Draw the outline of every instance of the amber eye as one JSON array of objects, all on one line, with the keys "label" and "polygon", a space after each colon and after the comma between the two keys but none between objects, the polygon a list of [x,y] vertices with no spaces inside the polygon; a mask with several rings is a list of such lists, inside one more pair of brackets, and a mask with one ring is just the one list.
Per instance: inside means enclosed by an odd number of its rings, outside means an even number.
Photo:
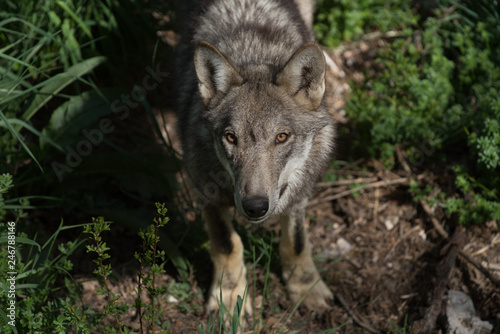
[{"label": "amber eye", "polygon": [[289,136],[285,133],[281,133],[276,136],[276,140],[275,140],[277,144],[283,143],[287,141],[288,137]]},{"label": "amber eye", "polygon": [[225,137],[228,142],[235,145],[237,144],[237,137],[232,133],[229,132],[225,134]]}]

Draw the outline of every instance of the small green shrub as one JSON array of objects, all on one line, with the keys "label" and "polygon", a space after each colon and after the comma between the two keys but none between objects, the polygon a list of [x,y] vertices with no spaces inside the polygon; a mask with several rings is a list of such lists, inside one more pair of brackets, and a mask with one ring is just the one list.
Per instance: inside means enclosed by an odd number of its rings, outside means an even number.
[{"label": "small green shrub", "polygon": [[[133,307],[138,309],[141,333],[147,332],[146,323],[151,330],[160,328],[163,332],[168,331],[169,323],[165,323],[161,318],[163,310],[159,300],[166,292],[166,288],[155,284],[158,275],[164,273],[165,253],[156,248],[159,240],[158,232],[168,221],[164,204],[157,204],[158,216],[148,228],[140,232],[139,236],[143,239],[143,250],[135,255],[141,269],[138,274],[138,297],[133,306],[120,301],[120,297],[112,292],[110,278],[112,269],[108,261],[111,252],[103,238],[103,233],[110,230],[110,224],[101,217],[94,219],[92,224],[72,226],[60,225],[56,232],[43,244],[39,244],[36,239],[20,231],[24,223],[21,219],[0,225],[0,266],[1,272],[0,289],[6,292],[10,289],[5,283],[12,273],[16,272],[16,291],[11,295],[7,293],[0,294],[0,304],[10,306],[10,300],[15,300],[15,323],[2,308],[0,315],[2,322],[0,329],[1,333],[45,333],[49,332],[64,333],[68,332],[87,333],[97,330],[104,333],[131,333],[130,329],[123,325],[119,316]],[[74,266],[69,258],[85,241],[78,238],[74,241],[57,244],[58,235],[64,230],[81,227],[92,236],[88,240],[87,251],[98,255],[94,260],[96,267],[94,272],[100,283],[97,293],[107,296],[107,303],[102,312],[97,312],[82,304],[81,296],[82,292],[78,283],[74,282],[70,274]],[[151,304],[142,301],[140,292],[146,288],[152,300]],[[0,175],[0,195],[8,181],[5,176]],[[104,321],[109,315],[116,321],[111,325]],[[11,254],[7,244],[15,248],[15,252]],[[62,290],[65,297],[60,297]],[[9,239],[16,241],[8,243]],[[23,298],[16,297],[23,294]]]},{"label": "small green shrub", "polygon": [[316,18],[314,27],[318,40],[323,44],[331,48],[333,48],[344,42],[351,42],[358,39],[363,35],[375,31],[386,32],[392,30],[399,30],[406,26],[416,24],[416,17],[412,15],[410,2],[406,1],[368,0],[355,1],[343,0],[318,0],[317,5]]},{"label": "small green shrub", "polygon": [[369,78],[365,86],[354,85],[352,95],[348,102],[348,112],[357,122],[361,122],[370,128],[371,154],[380,150],[377,146],[408,142],[417,143],[427,141],[431,147],[439,148],[445,138],[442,133],[449,133],[457,125],[452,122],[463,117],[463,113],[459,113],[454,109],[453,117],[445,117],[444,112],[452,101],[454,92],[450,76],[454,67],[454,63],[444,55],[443,42],[436,33],[438,28],[434,19],[429,19],[422,34],[422,44],[425,50],[402,38],[395,41],[389,50],[382,50],[378,59],[386,68],[375,79]]},{"label": "small green shrub", "polygon": [[[61,223],[58,229],[42,245],[37,241],[37,237],[29,237],[22,229],[27,215],[25,211],[30,205],[26,198],[19,205],[0,205],[0,210],[9,209],[13,214],[8,217],[8,223],[0,223],[0,288],[4,293],[0,294],[0,304],[5,305],[11,305],[14,300],[15,310],[9,310],[7,315],[5,309],[0,310],[0,316],[3,320],[0,329],[2,333],[46,332],[48,327],[59,333],[64,333],[63,327],[73,326],[83,333],[89,333],[82,318],[72,306],[78,295],[78,289],[74,289],[76,285],[66,274],[73,269],[73,263],[68,259],[83,242],[78,240],[56,244],[57,237],[61,231],[79,226],[65,227]],[[55,293],[59,288],[55,282],[62,276],[66,276],[65,285],[69,295],[64,298],[55,298]],[[0,198],[13,186],[10,175],[0,175]],[[9,281],[14,275],[15,279],[15,291],[11,291]],[[21,294],[24,298],[17,298]]]},{"label": "small green shrub", "polygon": [[434,161],[455,165],[456,155],[461,154],[470,160],[466,168],[458,167],[453,168],[456,175],[456,190],[460,196],[447,198],[442,203],[450,214],[456,213],[462,223],[477,223],[499,218],[500,146],[499,124],[500,116],[500,20],[499,9],[488,0],[448,2],[455,7],[454,11],[437,10],[435,17],[430,17],[423,21],[421,29],[395,40],[389,49],[381,51],[378,60],[386,70],[375,77],[370,77],[361,85],[354,85],[346,110],[353,120],[353,125],[365,133],[357,144],[373,156],[377,155],[387,158],[393,156],[395,145],[400,145],[410,153],[410,162],[416,169]]},{"label": "small green shrub", "polygon": [[[138,275],[138,297],[135,306],[138,312],[140,318],[141,332],[143,331],[143,317],[148,320],[151,326],[151,331],[154,332],[156,324],[161,324],[160,318],[163,312],[161,305],[158,300],[158,297],[166,292],[166,287],[157,286],[156,281],[156,277],[160,274],[165,273],[164,267],[165,261],[165,251],[157,249],[160,240],[159,229],[163,227],[168,223],[169,219],[166,215],[167,211],[164,204],[156,203],[157,213],[158,217],[154,218],[154,224],[149,225],[146,229],[140,230],[139,235],[143,242],[141,253],[135,253],[135,257],[140,265]],[[146,305],[144,314],[141,308],[145,306],[140,297],[144,287],[151,297],[152,301],[151,305]],[[145,273],[144,268],[149,267],[149,272]]]}]

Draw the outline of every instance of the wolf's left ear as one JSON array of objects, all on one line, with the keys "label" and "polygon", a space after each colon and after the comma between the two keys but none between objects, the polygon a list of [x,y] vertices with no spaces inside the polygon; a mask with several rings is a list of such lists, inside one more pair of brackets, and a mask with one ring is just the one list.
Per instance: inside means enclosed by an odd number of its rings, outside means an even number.
[{"label": "wolf's left ear", "polygon": [[205,105],[208,105],[213,98],[218,95],[225,95],[232,87],[240,85],[243,83],[243,79],[227,59],[220,52],[218,49],[209,43],[202,41],[197,46],[195,50],[194,59],[196,73],[198,78],[200,94]]},{"label": "wolf's left ear", "polygon": [[284,87],[287,91],[301,107],[305,108],[312,111],[318,108],[323,98],[325,90],[325,72],[326,66],[324,56],[319,46],[313,42],[309,42],[297,50],[292,56],[277,77],[276,84],[279,86]]}]

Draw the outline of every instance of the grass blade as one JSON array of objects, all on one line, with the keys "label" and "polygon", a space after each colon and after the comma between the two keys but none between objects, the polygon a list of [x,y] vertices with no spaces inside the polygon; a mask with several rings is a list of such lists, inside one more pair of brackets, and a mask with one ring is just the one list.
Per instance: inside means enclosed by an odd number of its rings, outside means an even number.
[{"label": "grass blade", "polygon": [[[64,149],[59,145],[53,141],[48,137],[34,128],[32,125],[19,119],[7,119],[7,120],[10,124],[19,125],[24,128],[25,128],[45,141],[49,143],[54,147],[60,151],[64,153]],[[5,123],[6,122],[2,120],[1,122],[0,120],[0,127],[5,126],[3,127],[7,127]]]},{"label": "grass blade", "polygon": [[23,115],[22,119],[26,121],[30,119],[41,108],[56,94],[80,77],[88,73],[106,60],[106,57],[102,56],[97,56],[83,61],[69,68],[66,72],[58,74],[51,78],[45,81],[46,85],[40,90],[38,94]]},{"label": "grass blade", "polygon": [[37,165],[42,172],[44,172],[43,168],[42,167],[34,155],[24,142],[23,139],[18,131],[11,126],[3,112],[0,109],[0,120],[2,120],[5,124],[8,130],[14,135],[23,148],[33,160]]},{"label": "grass blade", "polygon": [[92,39],[92,35],[91,32],[87,26],[76,14],[67,4],[61,1],[56,1],[57,5],[59,5],[63,10],[67,12],[80,27],[89,38]]}]

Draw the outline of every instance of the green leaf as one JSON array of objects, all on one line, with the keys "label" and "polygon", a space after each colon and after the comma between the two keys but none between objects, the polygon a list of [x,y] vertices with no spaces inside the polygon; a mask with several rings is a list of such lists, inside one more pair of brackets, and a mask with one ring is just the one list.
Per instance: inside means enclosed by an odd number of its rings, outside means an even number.
[{"label": "green leaf", "polygon": [[[48,124],[42,131],[46,138],[50,138],[51,141],[55,142],[61,147],[65,147],[74,143],[79,139],[86,139],[81,131],[92,132],[100,131],[101,141],[92,144],[96,145],[100,144],[105,134],[99,128],[97,124],[92,128],[90,126],[102,117],[111,114],[110,101],[118,96],[119,90],[113,89],[105,89],[98,91],[94,90],[82,93],[83,94],[71,98],[60,106],[53,112]],[[39,146],[43,149],[48,142],[42,139]]]},{"label": "green leaf", "polygon": [[49,17],[52,23],[57,27],[59,27],[61,24],[61,20],[59,16],[53,11],[49,11]]},{"label": "green leaf", "polygon": [[[18,243],[27,244],[35,246],[41,251],[41,246],[36,242],[28,238],[22,237],[17,237],[17,235],[15,239],[16,243]],[[6,236],[0,238],[0,244],[5,243],[8,241],[8,237]]]},{"label": "green leaf", "polygon": [[48,79],[41,84],[44,84],[31,104],[24,113],[22,119],[27,121],[33,117],[36,113],[41,108],[58,93],[63,89],[73,82],[77,80],[82,76],[90,72],[95,68],[106,60],[106,57],[98,56],[83,61],[70,67],[66,72],[58,74],[53,77]]},{"label": "green leaf", "polygon": [[64,2],[60,1],[56,1],[57,5],[58,5],[71,16],[71,17],[79,26],[90,39],[92,39],[92,35],[90,30],[86,25],[68,5]]}]

